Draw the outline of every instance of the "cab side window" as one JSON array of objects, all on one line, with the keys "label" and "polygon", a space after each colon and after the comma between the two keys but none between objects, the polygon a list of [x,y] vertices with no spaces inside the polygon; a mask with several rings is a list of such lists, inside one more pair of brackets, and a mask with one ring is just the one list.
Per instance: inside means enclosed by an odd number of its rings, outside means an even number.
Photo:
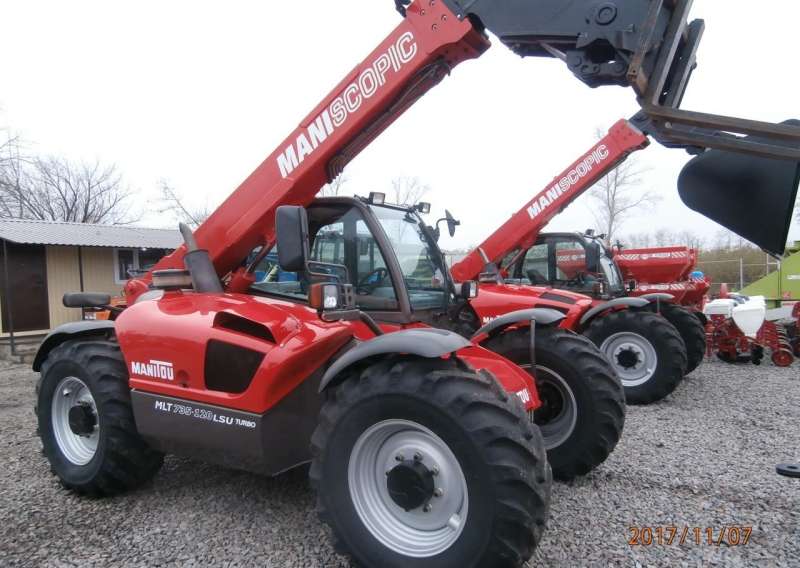
[{"label": "cab side window", "polygon": [[380,248],[358,210],[353,208],[329,223],[324,224],[317,229],[310,247],[309,267],[313,274],[303,273],[285,273],[278,265],[277,251],[273,249],[259,264],[255,269],[256,282],[252,287],[254,291],[306,301],[310,282],[323,280],[328,277],[333,281],[352,284],[355,289],[355,298],[358,308],[366,310],[395,311],[399,308],[395,287]]},{"label": "cab side window", "polygon": [[580,240],[564,238],[556,240],[552,243],[555,253],[556,277],[560,287],[564,287],[576,292],[591,294],[598,279],[598,275],[589,272],[587,264],[586,251],[583,244]]},{"label": "cab side window", "polygon": [[[254,291],[306,300],[306,293],[302,288],[300,281],[300,275],[294,272],[283,271],[280,267],[278,261],[277,249],[273,247],[254,269],[255,282],[251,287]],[[248,265],[261,253],[261,246],[252,252],[248,261]]]},{"label": "cab side window", "polygon": [[550,268],[548,254],[548,243],[542,243],[535,245],[528,250],[522,264],[521,277],[534,285],[542,285],[551,282]]},{"label": "cab side window", "polygon": [[586,257],[585,250],[580,242],[572,240],[560,240],[555,242],[556,279],[560,281],[573,281],[582,277],[587,272]]},{"label": "cab side window", "polygon": [[317,233],[310,251],[310,260],[321,263],[345,265],[345,257],[344,222],[338,222],[322,227]]}]

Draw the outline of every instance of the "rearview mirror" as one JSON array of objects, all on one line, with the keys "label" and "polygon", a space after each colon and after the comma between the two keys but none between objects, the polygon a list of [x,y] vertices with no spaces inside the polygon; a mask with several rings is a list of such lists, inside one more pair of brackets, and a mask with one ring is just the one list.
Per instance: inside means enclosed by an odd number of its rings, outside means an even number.
[{"label": "rearview mirror", "polygon": [[[800,163],[796,162],[719,150],[709,150],[694,158],[683,168],[678,181],[678,188],[681,198],[688,207],[715,221],[772,254],[783,255],[793,214],[800,178]],[[800,121],[792,120],[783,124],[800,125]],[[758,141],[757,137],[747,137],[751,140]]]},{"label": "rearview mirror", "polygon": [[457,221],[448,210],[445,210],[446,220],[448,227],[449,234],[451,238],[454,237],[456,231],[456,227],[460,225],[460,221]]},{"label": "rearview mirror", "polygon": [[306,210],[302,207],[292,206],[279,206],[276,213],[276,236],[278,252],[278,258],[281,269],[287,272],[299,272],[305,270],[308,257],[308,222]]}]

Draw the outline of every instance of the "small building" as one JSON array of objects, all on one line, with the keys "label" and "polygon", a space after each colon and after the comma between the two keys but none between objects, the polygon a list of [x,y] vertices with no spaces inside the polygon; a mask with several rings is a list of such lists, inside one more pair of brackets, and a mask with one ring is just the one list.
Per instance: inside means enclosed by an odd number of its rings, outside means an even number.
[{"label": "small building", "polygon": [[179,231],[131,227],[59,222],[1,219],[0,225],[0,308],[3,340],[39,336],[64,323],[81,319],[81,311],[64,307],[62,301],[63,293],[79,291],[103,292],[117,297],[131,273],[149,268],[167,253],[178,247],[182,243]]}]

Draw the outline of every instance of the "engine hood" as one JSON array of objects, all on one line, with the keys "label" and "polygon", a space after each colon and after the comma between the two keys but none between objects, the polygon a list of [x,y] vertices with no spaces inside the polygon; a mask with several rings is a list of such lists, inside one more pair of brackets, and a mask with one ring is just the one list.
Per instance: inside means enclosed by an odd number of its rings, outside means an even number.
[{"label": "engine hood", "polygon": [[551,308],[568,315],[568,319],[578,316],[592,307],[592,299],[587,296],[557,289],[550,287],[539,287],[527,285],[507,284],[481,284],[478,296],[469,302],[483,324],[497,317],[513,311],[535,307]]}]

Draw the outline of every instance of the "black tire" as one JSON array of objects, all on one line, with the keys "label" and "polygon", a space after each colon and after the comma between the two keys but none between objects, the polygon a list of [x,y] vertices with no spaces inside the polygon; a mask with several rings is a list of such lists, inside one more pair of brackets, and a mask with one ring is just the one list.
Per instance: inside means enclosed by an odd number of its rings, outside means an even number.
[{"label": "black tire", "polygon": [[[554,478],[568,480],[587,473],[605,461],[621,438],[625,415],[625,397],[622,385],[614,369],[595,345],[586,338],[567,330],[539,327],[536,331],[536,347],[537,385],[543,404],[542,410],[531,413],[534,421],[538,417]],[[497,335],[484,343],[485,347],[515,362],[524,368],[530,368],[530,328]],[[574,423],[570,422],[565,405],[574,405]],[[573,398],[565,401],[564,387],[569,390]],[[547,419],[557,427],[552,433],[547,426]]]},{"label": "black tire", "polygon": [[661,303],[661,314],[676,328],[684,342],[687,353],[687,375],[693,372],[702,362],[706,354],[706,335],[705,328],[701,321],[693,312],[682,306],[666,303]]},{"label": "black tire", "polygon": [[[687,364],[686,348],[676,328],[664,318],[651,312],[626,309],[607,313],[596,318],[583,333],[604,352],[620,376],[624,389],[627,404],[648,404],[661,400],[675,390],[685,375]],[[630,359],[638,356],[633,352],[614,353],[613,345],[603,346],[607,339],[611,342],[619,334],[632,334],[633,339],[650,346],[655,354],[655,364],[653,369],[646,368],[641,378],[625,380],[632,367],[641,364],[641,360],[631,363]]]},{"label": "black tire", "polygon": [[[549,506],[551,475],[540,433],[529,421],[517,396],[507,394],[490,375],[469,370],[452,360],[405,358],[391,358],[352,374],[328,393],[312,443],[313,460],[309,478],[317,493],[320,517],[333,528],[337,549],[361,565],[406,568],[451,566],[518,567],[533,554],[544,529]],[[398,552],[377,538],[356,510],[348,479],[348,469],[357,447],[370,428],[389,420],[406,420],[427,428],[442,440],[457,461],[466,481],[468,511],[461,531],[444,551],[421,557]]]},{"label": "black tire", "polygon": [[[40,378],[37,384],[37,405],[35,410],[38,420],[38,431],[45,455],[50,463],[52,471],[66,488],[97,497],[114,495],[139,486],[151,479],[163,464],[163,454],[151,449],[138,434],[132,411],[126,366],[118,345],[110,341],[92,340],[66,342],[53,349],[42,365]],[[88,388],[94,401],[98,436],[96,450],[88,463],[80,464],[70,460],[58,442],[54,433],[53,400],[59,385],[69,377],[76,377]]]}]

